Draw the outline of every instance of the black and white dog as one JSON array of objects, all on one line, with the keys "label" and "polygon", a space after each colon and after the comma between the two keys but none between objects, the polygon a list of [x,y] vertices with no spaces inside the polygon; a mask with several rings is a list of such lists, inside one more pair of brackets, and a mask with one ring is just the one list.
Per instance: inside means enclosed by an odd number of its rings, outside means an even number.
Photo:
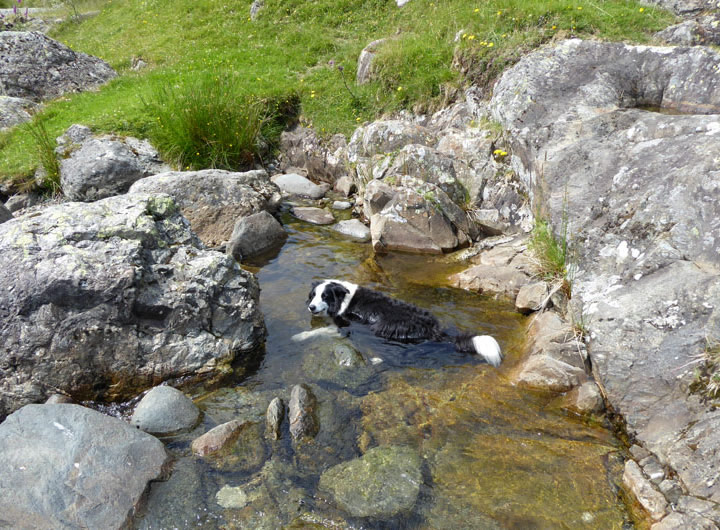
[{"label": "black and white dog", "polygon": [[373,333],[382,338],[403,342],[420,342],[426,340],[453,343],[458,352],[479,354],[490,364],[496,367],[500,365],[503,358],[499,345],[493,337],[485,335],[473,336],[469,334],[453,336],[441,329],[439,321],[430,313],[413,305],[400,301],[378,292],[342,280],[327,280],[314,284],[308,296],[307,306],[312,315],[328,315],[341,325],[343,320],[357,322],[368,325]]}]

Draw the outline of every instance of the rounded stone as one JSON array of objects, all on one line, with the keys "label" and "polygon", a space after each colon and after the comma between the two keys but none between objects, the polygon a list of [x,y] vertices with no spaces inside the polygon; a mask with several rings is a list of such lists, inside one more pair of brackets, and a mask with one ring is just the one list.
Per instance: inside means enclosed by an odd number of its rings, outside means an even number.
[{"label": "rounded stone", "polygon": [[200,415],[198,407],[186,396],[181,391],[169,386],[159,386],[150,390],[138,404],[130,420],[131,425],[135,426],[146,432],[159,435],[168,434],[189,430],[196,425]]},{"label": "rounded stone", "polygon": [[329,493],[338,505],[355,517],[391,517],[410,510],[416,502],[422,481],[420,457],[412,448],[397,446],[375,447],[368,451],[363,457],[337,465],[329,469],[320,477],[319,490]]}]

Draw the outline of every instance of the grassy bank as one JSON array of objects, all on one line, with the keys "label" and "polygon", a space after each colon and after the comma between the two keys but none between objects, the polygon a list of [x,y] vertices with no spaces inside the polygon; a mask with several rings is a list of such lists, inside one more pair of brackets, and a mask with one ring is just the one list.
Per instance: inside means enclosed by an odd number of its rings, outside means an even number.
[{"label": "grassy bank", "polygon": [[[338,133],[349,134],[357,124],[401,108],[433,109],[469,79],[487,85],[520,55],[551,39],[575,36],[648,43],[652,33],[672,23],[672,17],[664,12],[629,1],[579,2],[499,0],[486,2],[413,0],[402,8],[387,0],[267,0],[256,21],[249,20],[249,2],[228,2],[217,0],[112,0],[99,4],[101,14],[78,23],[66,22],[51,35],[71,47],[103,58],[120,73],[120,77],[99,91],[67,97],[46,106],[43,122],[52,138],[74,123],[83,123],[97,130],[153,137],[158,127],[157,105],[148,104],[160,93],[176,93],[206,77],[223,75],[237,93],[236,101],[299,98],[303,121],[325,134]],[[0,178],[24,179],[38,164],[29,132],[20,129],[0,138]],[[392,37],[377,57],[378,80],[363,86],[354,86],[357,56],[370,40]],[[134,58],[142,58],[149,66],[137,73],[129,69]]]}]

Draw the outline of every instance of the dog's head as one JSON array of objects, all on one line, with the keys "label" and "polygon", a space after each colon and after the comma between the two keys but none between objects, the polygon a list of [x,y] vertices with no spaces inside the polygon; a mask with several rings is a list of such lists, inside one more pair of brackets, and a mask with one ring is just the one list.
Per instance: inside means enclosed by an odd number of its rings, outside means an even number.
[{"label": "dog's head", "polygon": [[346,302],[348,296],[352,296],[349,286],[346,282],[342,282],[333,280],[328,280],[314,284],[308,296],[307,305],[309,311],[314,315],[321,315],[336,316],[342,313],[343,303]]}]

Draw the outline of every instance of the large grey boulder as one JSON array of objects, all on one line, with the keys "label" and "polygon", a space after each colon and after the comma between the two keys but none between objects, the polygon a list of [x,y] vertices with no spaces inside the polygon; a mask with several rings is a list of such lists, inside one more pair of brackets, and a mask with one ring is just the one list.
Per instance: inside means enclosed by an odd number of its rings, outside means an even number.
[{"label": "large grey boulder", "polygon": [[0,527],[23,529],[125,528],[131,524],[134,514],[140,509],[150,482],[165,477],[169,458],[161,442],[155,438],[132,427],[123,421],[77,405],[57,404],[53,405],[28,405],[8,417],[0,426],[0,488],[3,493],[0,497]]},{"label": "large grey boulder", "polygon": [[39,32],[22,32],[9,31],[0,33],[0,56],[4,57],[0,65],[0,77],[5,95],[38,101],[55,98],[65,93],[82,91],[95,88],[114,78],[117,74],[107,63],[96,57],[77,52]]},{"label": "large grey boulder", "polygon": [[280,223],[267,211],[262,211],[239,219],[235,225],[226,249],[227,253],[239,260],[251,258],[280,247],[285,241],[288,235]]},{"label": "large grey boulder", "polygon": [[59,141],[60,146],[59,150],[63,156],[60,161],[60,174],[61,188],[65,196],[71,200],[84,201],[93,201],[127,192],[133,183],[142,178],[169,170],[156,151],[147,140],[140,140],[130,137],[119,137],[106,135],[95,137],[87,135],[89,128],[74,126]]},{"label": "large grey boulder", "polygon": [[253,275],[242,270],[232,258],[203,248],[169,197],[137,194],[114,197],[91,203],[65,203],[0,224],[0,418],[25,404],[46,399],[56,388],[78,399],[125,399],[168,378],[224,370],[238,355],[255,350],[264,338],[264,325],[258,304],[259,288]]},{"label": "large grey boulder", "polygon": [[[720,485],[715,476],[720,414],[705,407],[685,390],[693,379],[692,369],[705,348],[707,337],[717,336],[720,319],[720,200],[720,174],[717,169],[720,101],[720,54],[705,48],[665,48],[570,40],[529,55],[504,74],[496,86],[491,105],[494,115],[510,133],[514,167],[537,204],[541,196],[556,228],[565,216],[578,240],[577,272],[573,283],[573,301],[590,331],[592,368],[602,381],[611,405],[625,417],[628,431],[676,472],[691,494],[720,502]],[[649,107],[695,114],[685,116],[647,111]]]},{"label": "large grey boulder", "polygon": [[240,173],[214,169],[196,171],[180,172],[168,172],[141,179],[131,186],[129,193],[164,193],[171,196],[184,216],[188,219],[193,230],[206,245],[213,247],[220,245],[229,239],[238,219],[263,211],[274,212],[278,209],[282,198],[278,187],[272,183],[264,170],[256,170]]},{"label": "large grey boulder", "polygon": [[413,448],[397,446],[375,447],[360,458],[334,466],[323,473],[320,479],[319,486],[320,491],[328,493],[339,506],[355,517],[380,517],[387,518],[410,511],[417,499],[423,481],[420,467],[421,463],[420,457]]},{"label": "large grey boulder", "polygon": [[32,117],[29,111],[35,110],[38,105],[28,99],[6,96],[0,96],[0,129],[6,129],[22,123],[30,121]]}]

